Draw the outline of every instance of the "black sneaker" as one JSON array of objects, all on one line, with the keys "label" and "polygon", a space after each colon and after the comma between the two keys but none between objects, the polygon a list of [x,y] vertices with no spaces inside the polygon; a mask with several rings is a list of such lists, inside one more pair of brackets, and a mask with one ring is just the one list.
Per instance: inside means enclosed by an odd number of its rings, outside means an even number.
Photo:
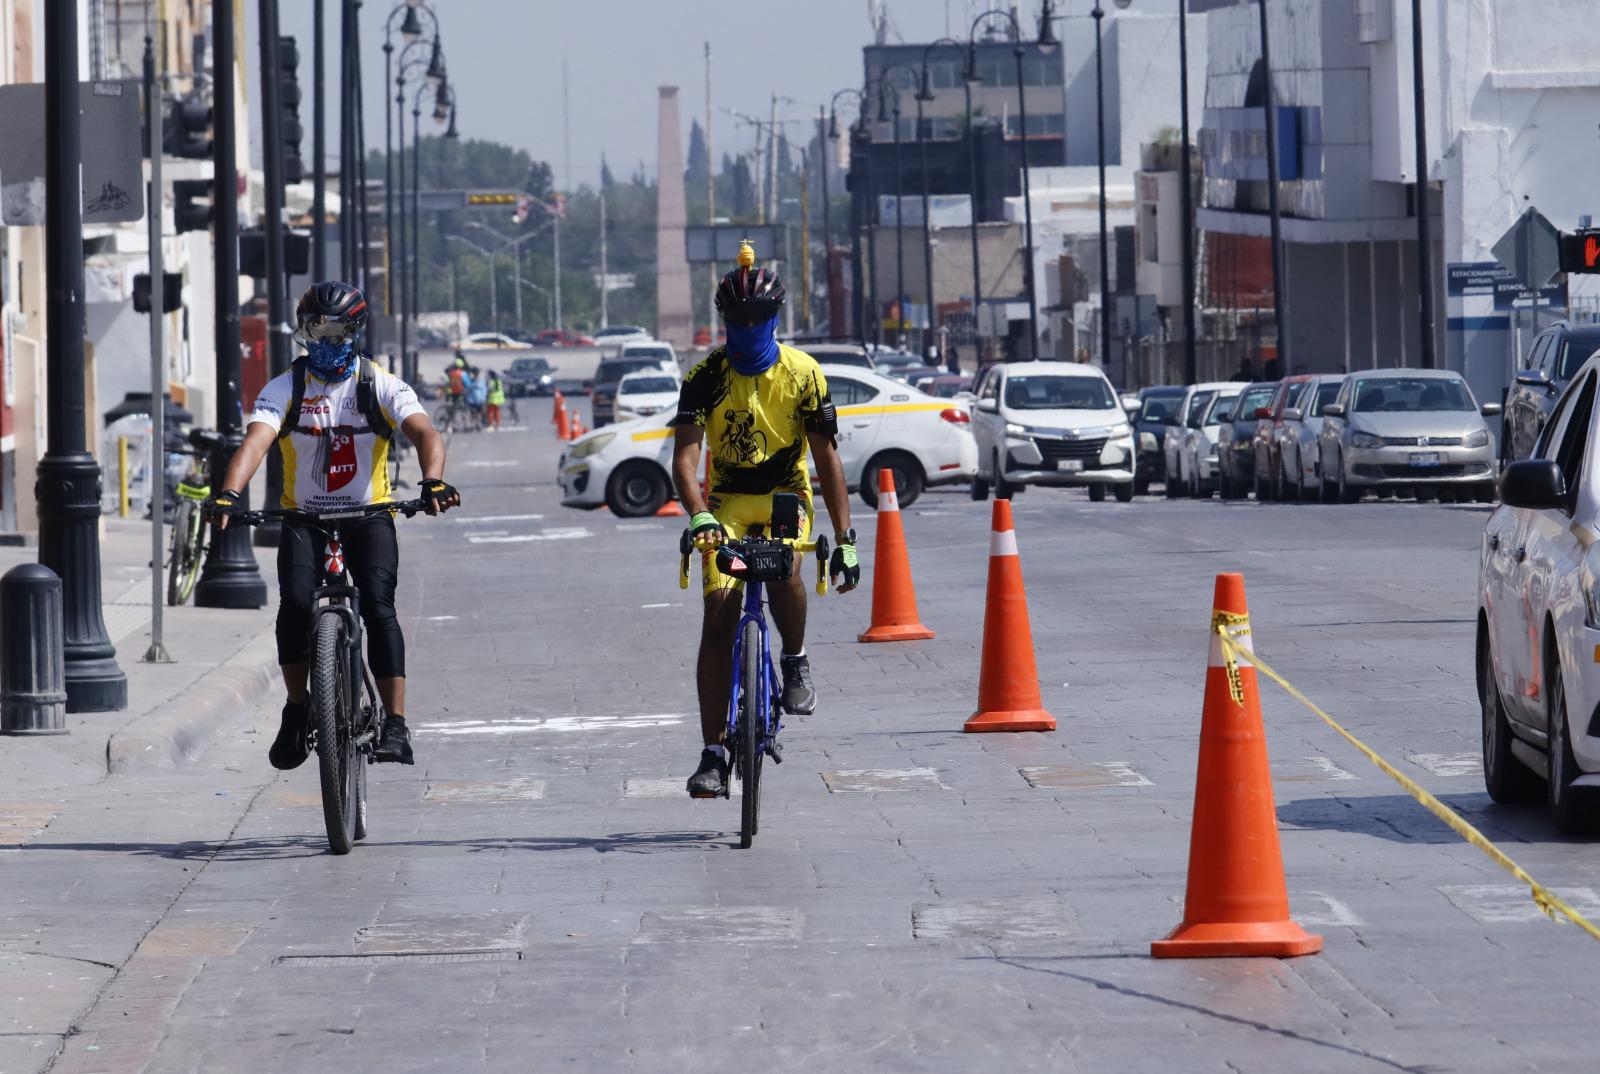
[{"label": "black sneaker", "polygon": [[275,768],[281,770],[292,770],[304,763],[310,752],[308,738],[309,702],[298,703],[286,702],[282,710],[281,723],[275,739],[269,750],[269,762]]},{"label": "black sneaker", "polygon": [[385,717],[379,743],[373,755],[376,762],[389,762],[410,765],[414,764],[413,752],[409,740],[409,734],[404,718],[390,715]]},{"label": "black sneaker", "polygon": [[816,701],[816,694],[811,680],[809,660],[806,655],[794,656],[780,655],[780,664],[783,683],[781,701],[784,710],[794,715],[808,715],[814,712]]},{"label": "black sneaker", "polygon": [[688,780],[687,787],[689,795],[693,798],[709,798],[720,797],[725,794],[730,765],[725,760],[708,748],[702,752],[699,766],[694,775]]}]

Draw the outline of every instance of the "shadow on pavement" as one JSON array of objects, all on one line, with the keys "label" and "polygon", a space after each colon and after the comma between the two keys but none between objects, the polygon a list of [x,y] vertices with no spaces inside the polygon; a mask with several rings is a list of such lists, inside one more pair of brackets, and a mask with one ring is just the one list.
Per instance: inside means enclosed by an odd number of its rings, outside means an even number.
[{"label": "shadow on pavement", "polygon": [[[1289,829],[1336,831],[1370,835],[1400,843],[1442,844],[1460,842],[1462,837],[1429,813],[1408,794],[1351,797],[1321,797],[1301,799],[1279,805],[1277,813],[1280,824]],[[1486,793],[1438,795],[1439,799],[1492,839],[1525,842],[1560,842],[1542,806],[1501,806],[1493,803]]]},{"label": "shadow on pavement", "polygon": [[[589,850],[598,853],[651,853],[684,849],[707,850],[730,849],[736,836],[719,832],[628,832],[594,837],[560,836],[494,837],[460,839],[364,840],[358,846],[367,848],[406,847],[459,848],[473,852],[515,850],[540,851]],[[173,843],[105,842],[54,843],[32,842],[15,849],[23,851],[62,851],[116,853],[167,858],[172,860],[245,861],[313,857],[328,853],[321,836],[303,836],[218,842],[200,841]]]}]

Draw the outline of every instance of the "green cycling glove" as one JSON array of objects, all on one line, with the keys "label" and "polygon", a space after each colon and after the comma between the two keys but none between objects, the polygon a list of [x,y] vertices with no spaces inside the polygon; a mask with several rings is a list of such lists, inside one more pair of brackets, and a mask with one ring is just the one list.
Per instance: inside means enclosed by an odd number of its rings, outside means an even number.
[{"label": "green cycling glove", "polygon": [[709,551],[718,547],[726,541],[728,535],[721,524],[711,512],[702,511],[694,514],[690,520],[692,542],[699,551]]},{"label": "green cycling glove", "polygon": [[[857,551],[853,543],[842,544],[836,546],[830,558],[829,573],[839,593],[849,592],[860,583],[861,573]],[[843,579],[842,584],[838,579],[842,575]]]}]

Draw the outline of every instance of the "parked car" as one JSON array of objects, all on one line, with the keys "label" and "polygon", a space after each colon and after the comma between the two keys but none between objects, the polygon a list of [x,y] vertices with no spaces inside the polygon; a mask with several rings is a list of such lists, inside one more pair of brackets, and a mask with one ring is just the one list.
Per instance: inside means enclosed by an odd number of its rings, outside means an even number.
[{"label": "parked car", "polygon": [[1557,403],[1528,460],[1510,463],[1500,482],[1501,505],[1488,518],[1480,548],[1476,656],[1485,786],[1492,799],[1503,804],[1545,796],[1557,828],[1564,833],[1592,832],[1600,816],[1600,722],[1593,717],[1600,700],[1600,545],[1593,537],[1600,525],[1600,482],[1593,468],[1596,450],[1595,398],[1600,359],[1590,359],[1582,365]]},{"label": "parked car", "polygon": [[872,355],[875,370],[894,379],[903,379],[910,371],[927,368],[927,364],[922,357],[903,351],[893,350],[879,350]]},{"label": "parked car", "polygon": [[595,346],[595,340],[589,336],[567,329],[547,329],[538,333],[534,338],[534,342],[541,346]]},{"label": "parked car", "polygon": [[1344,378],[1344,374],[1326,374],[1313,377],[1302,392],[1296,405],[1285,408],[1277,430],[1279,458],[1283,461],[1278,470],[1280,484],[1274,490],[1275,499],[1305,500],[1316,494],[1320,496],[1320,484],[1318,440],[1323,423],[1324,408],[1336,398]]},{"label": "parked car", "polygon": [[1279,435],[1285,410],[1298,405],[1302,394],[1313,378],[1312,374],[1297,374],[1283,379],[1266,407],[1257,411],[1258,419],[1253,441],[1252,487],[1258,501],[1264,502],[1277,498],[1284,484],[1284,474]]},{"label": "parked car", "polygon": [[614,398],[614,409],[617,422],[655,414],[676,406],[681,385],[678,377],[663,371],[641,371],[624,375],[618,383]]},{"label": "parked car", "polygon": [[[625,353],[618,357],[603,357],[597,367],[590,389],[592,419],[596,427],[614,420],[614,399],[618,383],[626,374],[643,371],[656,371],[680,377],[677,361],[655,353],[630,355]],[[629,346],[647,346],[637,344]]]},{"label": "parked car", "polygon": [[1245,385],[1234,403],[1226,424],[1218,430],[1219,460],[1218,491],[1221,498],[1227,500],[1245,498],[1254,485],[1255,452],[1254,439],[1259,422],[1256,411],[1269,406],[1278,386],[1278,381],[1259,381]]},{"label": "parked car", "polygon": [[935,366],[920,366],[909,368],[901,375],[891,374],[894,379],[898,379],[911,386],[925,389],[926,384],[946,374],[943,368]]},{"label": "parked car", "polygon": [[1224,427],[1243,386],[1236,384],[1213,392],[1196,425],[1188,429],[1180,449],[1180,486],[1186,488],[1190,498],[1210,498],[1218,484],[1218,448],[1220,431]]},{"label": "parked car", "polygon": [[837,365],[847,365],[873,372],[876,368],[873,358],[866,348],[859,344],[844,342],[820,342],[816,343],[795,344],[802,350],[811,356],[819,363]]},{"label": "parked car", "polygon": [[972,413],[978,452],[978,472],[973,482],[973,499],[985,499],[991,487],[998,498],[1007,498],[1028,485],[1087,486],[1091,500],[1103,501],[1109,487],[1121,502],[1129,502],[1134,496],[1135,444],[1132,427],[1118,397],[1103,373],[1092,366],[1072,362],[1031,361],[993,364],[982,372]]},{"label": "parked car", "polygon": [[1176,412],[1187,390],[1181,386],[1158,386],[1141,389],[1137,394],[1140,404],[1139,410],[1130,413],[1138,446],[1135,491],[1141,495],[1147,493],[1151,484],[1165,480],[1165,456],[1162,445],[1167,426],[1165,420]]},{"label": "parked car", "polygon": [[[848,488],[875,507],[877,470],[888,468],[894,473],[900,505],[910,506],[928,486],[970,481],[976,468],[976,450],[967,413],[949,401],[927,396],[886,378],[851,367],[823,366],[838,414],[840,429],[838,448]],[[670,422],[677,410],[670,407],[658,413],[598,429],[569,444],[557,467],[564,505],[590,509],[605,505],[622,518],[652,515],[673,496],[669,473],[673,438]]]},{"label": "parked car", "polygon": [[975,382],[973,376],[965,374],[951,374],[945,373],[923,382],[919,385],[920,389],[931,396],[954,399],[972,395],[972,390]]},{"label": "parked car", "polygon": [[1493,443],[1483,417],[1500,414],[1500,404],[1478,405],[1464,379],[1452,370],[1386,369],[1346,375],[1334,402],[1324,405],[1319,445],[1322,500],[1355,503],[1367,489],[1414,490],[1420,499],[1437,492],[1442,497],[1475,496],[1482,502],[1492,502],[1495,493]]},{"label": "parked car", "polygon": [[1575,325],[1563,320],[1545,329],[1535,337],[1522,368],[1517,373],[1506,399],[1501,434],[1501,457],[1507,461],[1528,458],[1558,399],[1577,371],[1600,347],[1600,324]]},{"label": "parked car", "polygon": [[1196,426],[1210,397],[1223,388],[1236,387],[1236,382],[1210,382],[1187,386],[1176,410],[1165,418],[1162,443],[1165,493],[1168,498],[1176,498],[1186,493],[1182,483],[1180,449],[1188,429]]},{"label": "parked car", "polygon": [[594,345],[605,347],[620,346],[627,343],[652,341],[653,337],[647,329],[634,325],[612,325],[595,330],[593,334]]},{"label": "parked car", "polygon": [[498,332],[478,332],[469,334],[456,344],[456,350],[461,351],[515,349],[525,349],[529,344],[519,341],[504,333]]},{"label": "parked car", "polygon": [[554,371],[547,357],[533,355],[514,358],[502,374],[509,393],[516,397],[535,395],[552,395],[554,390]]}]

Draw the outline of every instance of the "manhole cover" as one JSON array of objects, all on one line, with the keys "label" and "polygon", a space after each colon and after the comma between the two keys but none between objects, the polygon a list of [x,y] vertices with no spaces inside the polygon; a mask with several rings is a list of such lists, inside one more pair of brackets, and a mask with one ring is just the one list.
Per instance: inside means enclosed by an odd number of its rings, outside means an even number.
[{"label": "manhole cover", "polygon": [[1044,789],[1092,789],[1122,787],[1150,787],[1153,783],[1126,762],[1107,761],[1084,764],[1062,764],[1026,767],[1019,769],[1020,774],[1032,787]]},{"label": "manhole cover", "polygon": [[1064,904],[1050,899],[1014,899],[961,904],[941,903],[912,908],[912,929],[914,937],[920,939],[952,939],[969,938],[1003,940],[1049,939],[1070,935],[1078,930],[1074,913]]},{"label": "manhole cover", "polygon": [[940,779],[936,770],[931,768],[913,768],[909,769],[882,769],[841,771],[822,773],[822,778],[830,792],[891,792],[950,789]]},{"label": "manhole cover", "polygon": [[659,943],[791,941],[800,939],[802,915],[794,908],[758,907],[708,907],[646,913],[642,915],[639,931],[632,942],[643,944]]},{"label": "manhole cover", "polygon": [[491,803],[542,799],[546,781],[524,777],[518,777],[509,780],[484,782],[455,782],[445,781],[428,783],[422,800],[429,802],[460,803]]},{"label": "manhole cover", "polygon": [[492,913],[480,915],[427,915],[376,923],[356,931],[354,943],[357,953],[446,952],[497,950],[520,950],[525,917],[517,914]]},{"label": "manhole cover", "polygon": [[398,963],[443,964],[478,962],[512,962],[521,960],[522,952],[515,950],[482,950],[478,951],[419,951],[372,954],[287,955],[278,957],[275,961],[276,965],[309,967],[316,966],[373,966]]}]

